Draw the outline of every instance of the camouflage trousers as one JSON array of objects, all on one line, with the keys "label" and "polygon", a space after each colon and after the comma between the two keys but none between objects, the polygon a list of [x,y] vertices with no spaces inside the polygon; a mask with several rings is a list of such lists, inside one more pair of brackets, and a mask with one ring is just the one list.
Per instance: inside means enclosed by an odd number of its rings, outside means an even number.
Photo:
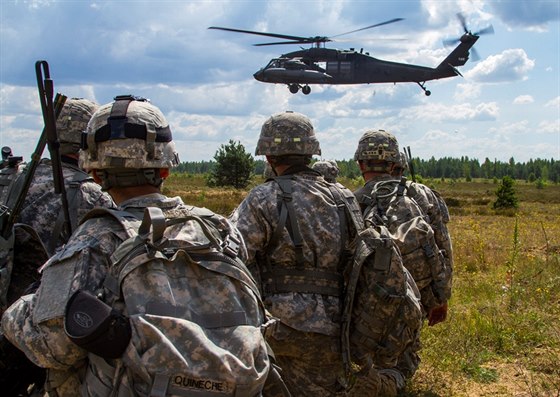
[{"label": "camouflage trousers", "polygon": [[367,396],[394,397],[398,395],[406,386],[406,381],[412,377],[418,368],[420,361],[418,353],[421,347],[420,338],[416,338],[404,351],[399,357],[396,367],[392,368],[384,368],[374,367],[365,375],[358,377],[353,387],[348,394],[349,397],[363,397]]},{"label": "camouflage trousers", "polygon": [[357,378],[354,385],[348,394],[348,397],[396,397],[401,390],[405,387],[406,381],[402,373],[396,369],[380,369],[373,366],[368,373]]},{"label": "camouflage trousers", "polygon": [[276,363],[281,369],[281,374],[290,392],[293,397],[307,397],[311,396],[330,397],[341,397],[346,395],[339,381],[343,371],[342,358],[339,345],[341,341],[339,337],[299,331],[280,323],[268,341],[274,352],[276,359]]}]

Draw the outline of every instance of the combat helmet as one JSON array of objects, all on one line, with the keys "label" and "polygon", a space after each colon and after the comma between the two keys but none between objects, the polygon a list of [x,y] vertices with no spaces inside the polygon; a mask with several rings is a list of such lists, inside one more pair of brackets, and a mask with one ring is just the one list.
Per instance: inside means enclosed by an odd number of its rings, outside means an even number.
[{"label": "combat helmet", "polygon": [[80,153],[80,166],[87,170],[105,170],[105,176],[116,175],[112,182],[103,181],[102,188],[107,189],[111,186],[135,186],[146,182],[137,175],[146,174],[149,184],[159,185],[160,179],[154,180],[144,171],[135,176],[131,170],[158,170],[162,168],[171,168],[179,164],[179,159],[168,123],[165,117],[159,109],[144,99],[127,95],[115,97],[115,101],[100,107],[92,117],[82,138],[82,149]]},{"label": "combat helmet", "polygon": [[337,164],[335,160],[325,160],[323,161],[318,161],[313,164],[312,167],[313,170],[317,171],[323,175],[324,179],[330,182],[336,182],[336,178],[338,177],[340,171]]},{"label": "combat helmet", "polygon": [[296,155],[305,155],[309,156],[321,154],[319,142],[316,138],[313,126],[309,118],[300,113],[289,111],[276,114],[265,121],[262,127],[255,153],[257,155],[279,156]]},{"label": "combat helmet", "polygon": [[66,100],[60,114],[57,119],[56,124],[57,133],[60,144],[60,155],[71,154],[78,154],[80,148],[81,136],[86,129],[88,123],[94,113],[99,107],[98,103],[82,98],[71,98]]},{"label": "combat helmet", "polygon": [[360,139],[353,159],[357,161],[367,160],[371,160],[396,163],[400,162],[400,157],[398,141],[394,135],[384,130],[369,130],[364,133]]}]

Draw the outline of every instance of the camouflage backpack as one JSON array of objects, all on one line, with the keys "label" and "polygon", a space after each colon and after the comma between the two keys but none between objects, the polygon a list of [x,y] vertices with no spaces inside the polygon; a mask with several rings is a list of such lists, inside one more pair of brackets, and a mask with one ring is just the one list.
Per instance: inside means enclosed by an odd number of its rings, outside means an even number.
[{"label": "camouflage backpack", "polygon": [[[233,235],[224,236],[213,213],[204,209],[193,209],[193,215],[166,220],[160,208],[148,207],[141,222],[132,213],[101,209],[92,210],[84,219],[110,215],[119,221],[130,237],[118,246],[111,257],[111,267],[104,283],[104,300],[83,291],[77,291],[68,303],[65,319],[65,330],[73,341],[90,352],[88,372],[82,391],[85,395],[108,396],[158,396],[199,395],[252,397],[260,395],[271,366],[262,331],[265,314],[257,287],[249,272],[237,255],[238,242]],[[167,231],[175,227],[187,226],[197,231],[193,240],[172,239]],[[116,368],[108,362],[117,362]]]},{"label": "camouflage backpack", "polygon": [[[361,218],[349,217],[359,231],[359,235],[355,252],[347,269],[342,317],[342,346],[343,358],[350,380],[356,375],[365,375],[372,364],[381,368],[391,368],[397,366],[400,356],[418,340],[422,322],[419,292],[413,279],[402,263],[401,257],[386,227],[370,224],[364,228],[361,224]],[[335,199],[340,203],[342,198],[335,193]]]},{"label": "camouflage backpack", "polygon": [[402,176],[401,180],[389,180],[377,182],[374,186],[367,202],[368,206],[364,213],[365,222],[383,223],[387,228],[401,253],[403,262],[415,281],[421,294],[423,308],[427,312],[432,308],[446,301],[450,294],[447,281],[449,276],[445,263],[444,257],[435,239],[434,231],[429,222],[429,218],[415,199],[416,194],[411,184],[406,182],[406,178]]},{"label": "camouflage backpack", "polygon": [[[385,227],[372,226],[364,228],[360,209],[352,193],[335,183],[328,183],[329,189],[337,205],[339,211],[340,227],[343,244],[354,238],[351,244],[356,248],[354,254],[343,253],[341,260],[345,262],[344,287],[342,292],[341,341],[342,357],[346,372],[345,386],[349,388],[358,371],[365,374],[372,364],[385,368],[395,367],[402,353],[413,345],[418,338],[422,320],[422,314],[419,301],[420,296],[413,279],[404,266],[392,239]],[[274,177],[282,192],[279,201],[279,223],[273,236],[277,235],[278,230],[287,227],[294,245],[296,261],[302,261],[302,237],[297,225],[297,216],[291,202],[291,176]],[[287,280],[275,278],[276,283],[283,283],[284,288],[300,291],[313,289],[319,293],[334,294],[337,288],[336,277],[330,285],[323,286],[323,292],[309,280],[303,285],[293,282],[289,286]],[[348,234],[348,227],[358,232],[356,238]],[[313,274],[317,279],[321,274]]]}]

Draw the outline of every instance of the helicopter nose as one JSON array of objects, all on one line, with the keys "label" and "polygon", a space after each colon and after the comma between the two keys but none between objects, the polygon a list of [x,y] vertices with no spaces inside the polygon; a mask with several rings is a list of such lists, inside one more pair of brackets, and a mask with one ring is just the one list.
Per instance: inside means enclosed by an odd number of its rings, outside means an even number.
[{"label": "helicopter nose", "polygon": [[256,80],[259,81],[263,82],[264,80],[264,73],[262,69],[258,71],[253,75]]}]

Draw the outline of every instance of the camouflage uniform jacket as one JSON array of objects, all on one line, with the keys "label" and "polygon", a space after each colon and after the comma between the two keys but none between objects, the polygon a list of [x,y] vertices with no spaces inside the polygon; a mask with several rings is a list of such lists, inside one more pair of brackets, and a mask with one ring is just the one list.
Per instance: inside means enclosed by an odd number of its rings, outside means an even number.
[{"label": "camouflage uniform jacket", "polygon": [[[340,230],[340,218],[335,201],[329,189],[329,184],[317,173],[308,168],[292,174],[292,201],[303,242],[304,269],[320,269],[342,274],[341,257],[344,249]],[[268,247],[279,220],[279,198],[282,193],[277,182],[270,180],[251,190],[248,195],[233,213],[230,218],[242,234],[248,251],[248,267],[262,287],[262,273],[268,261],[276,269],[293,269],[296,265],[294,244],[286,228],[282,232],[274,247]],[[266,307],[272,315],[278,318],[285,324],[299,331],[319,333],[331,336],[339,335],[340,329],[339,319],[341,313],[340,296],[332,296],[315,293],[291,292],[267,293],[266,288],[261,292]],[[269,258],[263,258],[267,252]]]},{"label": "camouflage uniform jacket", "polygon": [[[434,231],[434,236],[437,244],[444,254],[447,269],[449,269],[449,290],[451,290],[453,262],[453,255],[451,238],[447,226],[450,219],[448,208],[440,194],[436,191],[431,189],[425,185],[415,182],[407,181],[408,195],[413,198],[425,215],[429,218],[428,222]],[[364,203],[364,199],[371,194],[372,189],[377,182],[382,181],[399,179],[388,174],[368,181],[364,186],[356,190],[354,193],[363,211],[368,207]]]},{"label": "camouflage uniform jacket", "polygon": [[[37,168],[21,211],[18,222],[26,224],[35,229],[44,245],[53,253],[58,248],[69,238],[59,235],[56,240],[50,241],[57,222],[57,218],[62,215],[62,201],[59,194],[55,193],[50,159],[42,159]],[[110,208],[115,206],[110,196],[101,190],[100,186],[82,170],[75,165],[68,162],[62,162],[62,166],[66,192],[68,199],[71,222],[74,230],[83,216],[94,207],[103,207]]]},{"label": "camouflage uniform jacket", "polygon": [[[82,366],[89,353],[71,342],[64,330],[64,318],[66,302],[77,289],[87,290],[94,294],[101,290],[111,255],[117,246],[128,237],[121,224],[111,216],[86,219],[74,233],[66,245],[60,250],[43,266],[41,284],[36,294],[24,296],[7,309],[2,318],[2,329],[6,337],[17,347],[25,353],[30,360],[39,366],[50,369],[66,371]],[[194,207],[185,205],[179,197],[168,198],[160,194],[150,194],[122,202],[118,209],[141,214],[146,206],[161,207],[167,219],[189,215]],[[200,229],[190,222],[181,228],[171,228],[170,238],[196,239],[201,233]],[[224,233],[233,233],[241,238],[225,218],[216,215]]]}]

